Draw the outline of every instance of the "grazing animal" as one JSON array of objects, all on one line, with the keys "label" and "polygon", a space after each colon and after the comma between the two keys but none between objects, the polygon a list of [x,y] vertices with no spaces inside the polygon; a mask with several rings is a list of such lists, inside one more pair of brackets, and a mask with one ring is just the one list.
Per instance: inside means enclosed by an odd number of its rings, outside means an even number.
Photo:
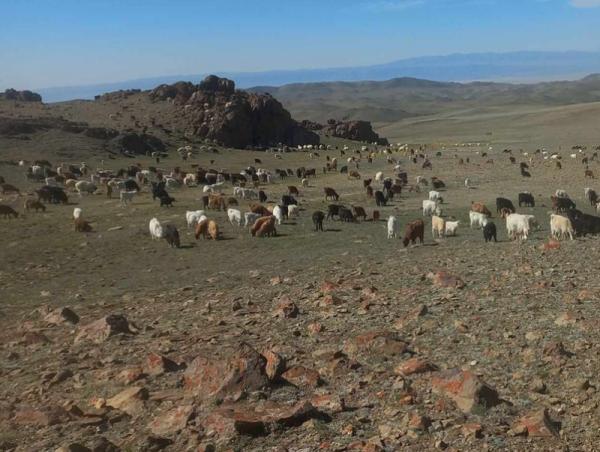
[{"label": "grazing animal", "polygon": [[203,210],[198,210],[194,211],[186,211],[186,221],[188,228],[193,228],[203,217],[206,218],[205,215],[205,211]]},{"label": "grazing animal", "polygon": [[516,210],[513,204],[509,199],[499,197],[497,198],[496,199],[496,203],[497,213],[501,211],[502,209],[506,209],[510,211],[510,213],[512,213],[516,212]]},{"label": "grazing animal", "polygon": [[348,178],[351,179],[361,179],[361,174],[356,171],[353,170],[349,172]]},{"label": "grazing animal", "polygon": [[88,222],[81,217],[74,220],[74,228],[76,232],[92,232],[92,228],[89,222]]},{"label": "grazing animal", "polygon": [[493,222],[486,219],[486,223],[483,227],[483,236],[486,243],[493,241],[492,240],[497,243],[497,233],[496,226]]},{"label": "grazing animal", "polygon": [[271,212],[265,207],[259,204],[252,204],[250,207],[251,212],[258,214],[262,216],[270,216]]},{"label": "grazing animal", "polygon": [[584,173],[585,178],[589,178],[594,179],[594,174],[592,170],[586,169]]},{"label": "grazing animal", "polygon": [[383,172],[380,171],[375,174],[375,181],[379,182],[383,181],[384,176]]},{"label": "grazing animal", "polygon": [[570,199],[570,197],[566,191],[561,189],[557,189],[555,193],[555,196],[561,198],[565,198]]},{"label": "grazing animal", "polygon": [[37,210],[43,210],[41,211],[45,212],[46,208],[44,204],[42,204],[39,200],[27,199],[24,204],[24,209],[25,211],[29,211],[33,209],[37,212],[39,211]]},{"label": "grazing animal", "polygon": [[380,212],[378,210],[374,210],[372,214],[373,222],[378,222],[380,219]]},{"label": "grazing animal", "polygon": [[275,219],[273,216],[263,216],[265,217],[258,218],[254,224],[250,229],[251,234],[252,236],[256,236],[258,231],[266,224],[268,223],[272,223],[274,231]]},{"label": "grazing animal", "polygon": [[287,214],[288,218],[291,217],[295,217],[298,215],[299,207],[296,205],[291,205],[287,206],[288,213]]},{"label": "grazing animal", "polygon": [[210,239],[215,240],[215,241],[219,239],[219,231],[218,224],[213,220],[209,220],[208,223],[207,229],[208,237],[210,237]]},{"label": "grazing animal", "polygon": [[230,223],[233,225],[237,225],[238,227],[242,226],[242,220],[241,211],[237,209],[229,208],[227,211],[228,218]]},{"label": "grazing animal", "polygon": [[530,207],[535,207],[535,200],[532,194],[528,192],[522,192],[518,194],[518,201],[519,207],[525,206]]},{"label": "grazing animal", "polygon": [[177,229],[174,225],[167,224],[164,229],[164,233],[163,237],[167,242],[170,247],[175,248],[180,248],[180,238],[179,233]]},{"label": "grazing animal", "polygon": [[571,209],[566,212],[566,216],[568,217],[572,224],[573,228],[577,235],[598,234],[600,233],[600,217],[592,216],[594,215],[585,214],[580,211],[576,209]]},{"label": "grazing animal", "polygon": [[375,192],[375,199],[377,207],[379,207],[386,206],[387,202],[387,200],[383,193],[383,192],[378,190],[378,191]]},{"label": "grazing animal", "polygon": [[325,196],[325,200],[333,200],[337,201],[339,200],[339,196],[335,190],[333,188],[329,187],[324,187]]},{"label": "grazing animal", "polygon": [[[309,187],[309,180],[307,178],[303,178],[305,179],[302,179],[301,183],[302,187],[306,188]],[[299,193],[298,194],[299,196]]]},{"label": "grazing animal", "polygon": [[18,218],[18,213],[11,207],[7,205],[0,205],[0,215],[1,215],[5,218],[9,218],[11,217]]},{"label": "grazing animal", "polygon": [[[266,194],[263,190],[259,190],[258,196],[259,198],[259,202],[261,203],[265,203],[267,200],[268,199]],[[236,202],[237,204],[237,201]]]},{"label": "grazing animal", "polygon": [[20,194],[20,192],[18,188],[10,184],[4,183],[0,185],[0,190],[2,194],[9,194],[13,193]]},{"label": "grazing animal", "polygon": [[132,191],[120,191],[120,201],[122,204],[126,204],[132,201],[134,197],[137,193],[138,192],[134,190]]},{"label": "grazing animal", "polygon": [[408,223],[405,228],[405,232],[403,242],[404,247],[407,247],[409,243],[415,244],[417,239],[418,239],[422,245],[424,242],[424,228],[425,226],[423,220],[415,220],[415,221]]},{"label": "grazing animal", "polygon": [[482,203],[478,202],[472,202],[471,205],[471,211],[481,213],[487,216],[487,217],[491,217],[492,215],[488,208]]},{"label": "grazing animal", "polygon": [[456,235],[460,221],[446,221],[445,226],[445,232],[446,236],[456,236]]},{"label": "grazing animal", "polygon": [[573,226],[569,218],[560,215],[550,214],[550,223],[551,235],[553,239],[559,240],[563,238],[567,237],[573,240],[574,231]]},{"label": "grazing animal", "polygon": [[149,228],[150,234],[152,239],[159,239],[163,237],[163,229],[158,219],[154,218],[152,218],[149,223]]},{"label": "grazing animal", "polygon": [[282,205],[286,206],[294,204],[295,205],[299,204],[298,203],[297,200],[293,197],[289,195],[283,195],[281,199],[282,201]]},{"label": "grazing animal", "polygon": [[565,212],[571,209],[575,209],[576,205],[571,199],[567,198],[559,197],[555,196],[551,196],[552,205],[555,212]]},{"label": "grazing animal", "polygon": [[423,216],[431,216],[435,215],[440,217],[442,213],[440,208],[437,202],[428,200],[423,200],[422,203]]},{"label": "grazing animal", "polygon": [[470,226],[471,228],[475,227],[477,228],[484,227],[487,221],[487,216],[481,213],[477,212],[470,211],[469,214],[470,222]]},{"label": "grazing animal", "polygon": [[299,192],[296,186],[288,186],[288,194],[290,195],[294,195],[299,196]]},{"label": "grazing animal", "polygon": [[366,189],[367,197],[372,198],[374,195],[374,191],[372,187],[371,186],[367,186]]},{"label": "grazing animal", "polygon": [[201,236],[206,239],[208,232],[208,224],[209,220],[205,217],[204,218],[196,224],[195,231],[195,239],[198,240]]},{"label": "grazing animal", "polygon": [[588,200],[590,203],[590,205],[595,206],[598,202],[598,196],[594,189],[589,188],[585,188],[585,195]]},{"label": "grazing animal", "polygon": [[429,194],[429,200],[432,201],[437,201],[442,202],[443,200],[443,199],[438,191],[430,191]]},{"label": "grazing animal", "polygon": [[354,215],[353,217],[352,211],[342,206],[339,210],[338,214],[339,214],[340,221],[345,222],[354,222],[355,220]]},{"label": "grazing animal", "polygon": [[160,207],[166,206],[168,207],[172,207],[175,200],[176,199],[168,195],[164,195],[159,198],[160,202]]},{"label": "grazing animal", "polygon": [[442,189],[440,188],[445,188],[445,183],[442,181],[434,177],[433,179],[432,177],[432,186],[437,190]]},{"label": "grazing animal", "polygon": [[77,192],[81,195],[84,193],[93,194],[97,189],[96,185],[90,182],[86,181],[79,181],[75,184],[75,188]]},{"label": "grazing animal", "polygon": [[367,216],[366,212],[364,208],[359,206],[352,206],[352,211],[353,213],[355,218],[359,218],[362,217],[364,222],[365,221],[366,221]]},{"label": "grazing animal", "polygon": [[396,238],[398,234],[399,224],[395,216],[391,216],[388,218],[387,225],[387,238],[389,239]]},{"label": "grazing animal", "polygon": [[432,215],[432,238],[436,239],[436,235],[439,238],[443,238],[445,233],[446,226],[445,221],[444,219],[438,216],[434,215],[433,217]]},{"label": "grazing animal", "polygon": [[522,240],[527,240],[531,226],[529,218],[525,215],[513,213],[513,214],[506,216],[506,222],[507,234],[511,240],[519,239]]},{"label": "grazing animal", "polygon": [[343,208],[343,206],[335,204],[332,204],[328,206],[328,210],[327,214],[326,219],[333,219],[334,215],[339,217],[339,212],[340,208]]},{"label": "grazing animal", "polygon": [[273,215],[275,218],[278,225],[281,225],[281,223],[283,219],[283,214],[282,209],[279,205],[275,205],[273,209]]},{"label": "grazing animal", "polygon": [[322,211],[315,211],[312,215],[312,220],[315,227],[315,231],[323,231],[323,222],[325,215]]}]

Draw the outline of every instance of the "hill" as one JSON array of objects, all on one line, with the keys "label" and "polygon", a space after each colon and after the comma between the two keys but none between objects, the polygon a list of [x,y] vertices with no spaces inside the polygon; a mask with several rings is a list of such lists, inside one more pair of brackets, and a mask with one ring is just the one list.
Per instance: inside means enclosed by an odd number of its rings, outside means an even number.
[{"label": "hill", "polygon": [[[529,51],[524,52],[455,54],[442,56],[430,56],[403,59],[383,64],[355,67],[347,67],[246,72],[217,71],[220,76],[236,80],[237,85],[242,88],[257,86],[280,86],[293,83],[372,80],[381,81],[401,77],[407,77],[445,81],[464,81],[483,80],[532,82],[544,80],[575,79],[590,73],[600,72],[600,52],[545,52]],[[157,76],[107,83],[79,86],[69,86],[45,88],[37,90],[48,103],[75,99],[92,99],[97,94],[126,89],[151,89],[160,84],[174,83],[180,80],[202,80],[208,73]]]}]

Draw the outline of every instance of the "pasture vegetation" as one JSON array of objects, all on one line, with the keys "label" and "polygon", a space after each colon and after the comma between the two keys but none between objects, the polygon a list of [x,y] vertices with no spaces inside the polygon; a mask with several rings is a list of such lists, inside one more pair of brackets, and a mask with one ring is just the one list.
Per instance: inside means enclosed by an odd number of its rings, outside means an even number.
[{"label": "pasture vegetation", "polygon": [[[559,143],[531,142],[522,146],[528,157],[512,146],[516,165],[502,152],[511,142],[463,146],[443,142],[430,124],[431,141],[422,140],[434,168],[424,170],[403,152],[393,152],[413,186],[418,175],[445,181],[443,215],[460,221],[457,236],[432,240],[430,219],[426,219],[425,244],[404,248],[400,239],[387,239],[386,218],[395,214],[402,230],[409,221],[422,218],[421,205],[430,187],[421,187],[422,193],[404,191],[385,207],[376,208],[374,199],[367,198],[363,183],[338,172],[322,174],[326,154],[345,164],[339,150],[322,151],[313,159],[308,152],[291,152],[278,159],[271,153],[218,148],[218,154],[201,152],[185,163],[175,153],[180,137],[169,141],[170,155],[157,166],[169,170],[176,166],[191,170],[191,164],[237,172],[260,159],[262,169],[316,167],[317,174],[304,189],[296,176],[261,186],[272,202],[278,202],[291,184],[299,188],[300,215],[277,226],[277,238],[253,238],[246,229],[230,225],[225,212],[208,211],[222,231],[222,241],[195,240],[185,221],[185,211],[201,209],[202,186],[168,191],[176,200],[173,208],[160,207],[146,188],[127,206],[106,197],[103,187],[94,195],[69,194],[69,205],[48,205],[45,213],[28,212],[16,220],[0,219],[2,246],[0,265],[2,353],[0,357],[0,449],[49,450],[75,443],[91,448],[102,437],[125,450],[152,450],[162,444],[169,450],[192,450],[200,445],[241,450],[383,450],[453,450],[595,450],[600,426],[598,385],[599,354],[598,306],[600,291],[593,264],[600,256],[596,236],[561,242],[559,249],[542,249],[549,237],[550,196],[558,187],[567,191],[583,212],[593,213],[582,192],[597,181],[584,178],[582,156],[561,143],[562,170],[533,152],[541,145],[556,152]],[[94,141],[76,135],[68,139],[51,130],[32,134],[30,140],[2,137],[0,175],[27,194],[40,186],[25,179],[25,168],[11,164],[20,159],[46,158],[55,164],[86,162],[89,167],[116,170],[138,161],[144,168],[156,163],[149,157],[111,159]],[[231,406],[229,391],[207,398],[204,389],[186,386],[196,355],[205,356],[217,368],[216,379],[226,379],[226,371],[217,366],[242,349],[243,342],[262,353],[271,350],[286,359],[285,369],[304,366],[299,379],[290,374],[256,389],[245,373],[239,379],[248,385],[245,397]],[[541,227],[524,242],[509,241],[503,222],[495,212],[495,197],[510,198],[516,206],[520,191],[531,191],[537,206],[516,211],[536,215]],[[316,210],[327,211],[323,187],[335,187],[342,205],[381,211],[381,221],[325,222],[325,232],[315,232],[310,215]],[[124,314],[131,328],[105,340],[77,339],[85,325],[111,314]],[[484,243],[482,231],[469,229],[470,201],[484,202],[494,213],[499,243]],[[499,404],[485,391],[443,390],[447,369],[464,369],[461,379],[480,378],[503,400]],[[173,250],[163,241],[151,241],[147,224],[153,216],[180,229],[182,248]],[[393,178],[393,165],[379,152],[371,165],[364,158],[357,168],[364,180],[379,171]],[[309,410],[278,417],[269,410],[272,403],[291,405],[310,401],[319,413]],[[67,306],[79,315],[79,324],[48,322],[47,311]],[[131,386],[142,387],[146,395],[135,396],[119,409],[105,401]],[[72,208],[80,207],[95,231],[86,235],[73,231]],[[164,355],[178,364],[157,372],[149,363],[149,353]],[[246,430],[230,425],[222,407],[233,407],[249,424]],[[531,178],[522,178],[518,163],[532,156]],[[324,138],[324,144],[359,150],[360,144]],[[23,197],[3,196],[2,202],[22,211]],[[185,412],[177,421],[164,419],[165,412],[177,408]],[[460,278],[465,287],[443,287],[455,277]],[[318,370],[319,384],[312,384],[310,369]],[[257,408],[274,417],[256,419]],[[227,182],[222,190],[230,197],[233,189]],[[240,210],[247,211],[249,202],[239,200]],[[600,174],[596,160],[589,167]],[[472,189],[463,185],[468,176]]]}]

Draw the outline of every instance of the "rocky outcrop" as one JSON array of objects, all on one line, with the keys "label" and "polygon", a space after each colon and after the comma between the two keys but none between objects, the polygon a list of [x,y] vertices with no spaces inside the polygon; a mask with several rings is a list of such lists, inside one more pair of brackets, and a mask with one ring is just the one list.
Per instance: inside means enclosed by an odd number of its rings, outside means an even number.
[{"label": "rocky outcrop", "polygon": [[125,90],[120,90],[112,92],[105,93],[100,95],[96,95],[93,100],[100,101],[109,101],[122,100],[127,98],[133,95],[140,93],[142,91],[139,89],[129,89]]},{"label": "rocky outcrop", "polygon": [[367,121],[338,121],[334,119],[329,119],[325,131],[332,136],[351,140],[372,143],[377,143],[381,145],[388,145],[388,140],[384,138],[380,138],[378,134],[373,131],[371,123]]},{"label": "rocky outcrop", "polygon": [[160,85],[148,94],[153,101],[172,100],[175,104],[183,107],[185,118],[194,135],[209,139],[226,146],[240,148],[276,145],[280,143],[293,146],[304,144],[318,144],[319,139],[318,135],[308,130],[292,119],[290,113],[274,98],[267,94],[258,94],[235,90],[234,81],[209,75],[198,86],[188,82],[179,82],[172,85]]},{"label": "rocky outcrop", "polygon": [[12,89],[6,89],[4,93],[0,93],[0,100],[4,99],[5,100],[11,100],[25,102],[42,102],[42,97],[37,93],[27,90],[19,91]]},{"label": "rocky outcrop", "polygon": [[118,135],[110,141],[110,146],[117,152],[126,152],[132,154],[139,154],[143,155],[154,152],[164,152],[166,148],[165,144],[158,138],[152,135],[144,134],[140,134],[133,132],[125,132]]}]

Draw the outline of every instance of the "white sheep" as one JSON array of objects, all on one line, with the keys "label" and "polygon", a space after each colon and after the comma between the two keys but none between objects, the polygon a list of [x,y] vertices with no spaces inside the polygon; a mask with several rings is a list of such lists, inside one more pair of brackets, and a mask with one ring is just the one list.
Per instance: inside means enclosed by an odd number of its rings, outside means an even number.
[{"label": "white sheep", "polygon": [[387,238],[389,239],[396,238],[398,233],[399,226],[399,222],[397,220],[395,216],[391,216],[388,218],[387,225]]},{"label": "white sheep", "polygon": [[80,218],[82,218],[82,210],[83,209],[75,207],[73,211],[73,218],[76,220]]},{"label": "white sheep", "polygon": [[433,217],[432,215],[432,238],[436,239],[436,235],[439,238],[443,238],[445,233],[445,220],[442,218],[438,216],[434,215]]},{"label": "white sheep", "polygon": [[186,220],[188,227],[189,228],[193,228],[198,223],[199,223],[201,217],[205,215],[205,214],[204,210],[198,210],[194,211],[186,211]]},{"label": "white sheep", "polygon": [[283,218],[283,212],[280,206],[276,205],[273,209],[273,216],[276,218],[277,224],[281,225]]},{"label": "white sheep", "polygon": [[384,173],[380,171],[375,174],[375,181],[380,182],[382,182],[384,177]]},{"label": "white sheep", "polygon": [[460,223],[460,221],[446,221],[445,226],[445,232],[446,236],[456,236],[457,230]]},{"label": "white sheep", "polygon": [[88,181],[79,181],[75,184],[75,188],[78,193],[79,193],[80,197],[84,191],[85,192],[89,194],[91,194],[95,192],[97,188],[94,184]]},{"label": "white sheep", "polygon": [[527,240],[529,234],[530,228],[530,220],[525,215],[519,214],[511,214],[506,217],[506,223],[507,233],[511,240],[519,239],[523,240]]},{"label": "white sheep", "polygon": [[431,216],[435,215],[440,216],[442,212],[440,207],[438,206],[437,202],[428,200],[424,200],[422,203],[423,212],[423,216]]},{"label": "white sheep", "polygon": [[566,217],[560,215],[550,214],[550,223],[551,235],[553,238],[558,240],[564,237],[569,237],[572,241],[573,239],[574,232],[571,221]]},{"label": "white sheep", "polygon": [[298,215],[298,211],[299,207],[296,205],[288,205],[288,217],[295,217]]},{"label": "white sheep", "polygon": [[441,202],[442,200],[441,194],[437,191],[429,191],[429,200],[437,202],[437,201]]},{"label": "white sheep", "polygon": [[162,226],[157,218],[152,218],[149,223],[149,229],[152,240],[164,238],[163,237],[164,234]]},{"label": "white sheep", "polygon": [[469,214],[470,222],[470,226],[471,228],[476,227],[478,228],[483,227],[487,224],[488,220],[487,216],[483,214],[478,212],[470,211]]},{"label": "white sheep", "polygon": [[237,225],[238,227],[242,226],[242,219],[240,210],[231,208],[230,207],[227,211],[228,217],[229,220],[232,225]]}]

